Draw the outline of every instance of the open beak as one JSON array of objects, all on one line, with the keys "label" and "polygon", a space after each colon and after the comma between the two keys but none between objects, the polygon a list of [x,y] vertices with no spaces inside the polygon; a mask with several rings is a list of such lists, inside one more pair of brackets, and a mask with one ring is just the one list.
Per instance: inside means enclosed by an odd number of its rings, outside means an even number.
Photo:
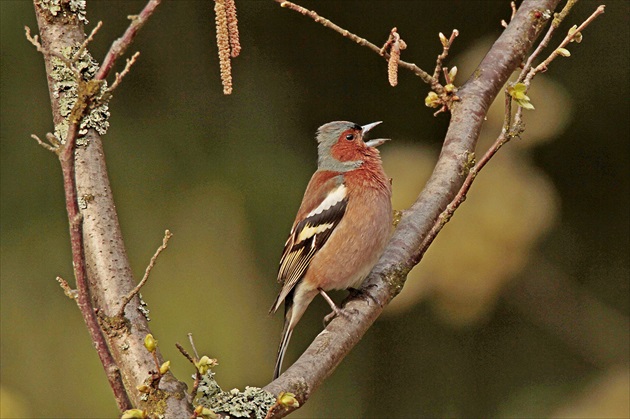
[{"label": "open beak", "polygon": [[[365,144],[369,147],[377,147],[390,140],[391,139],[384,139],[380,138],[382,139],[375,139],[367,141],[365,141]],[[362,136],[364,136],[373,128],[378,125],[382,123],[382,121],[372,123],[368,124],[361,127],[362,129]]]},{"label": "open beak", "polygon": [[382,123],[382,121],[377,121],[379,122],[374,122],[363,126],[361,127],[363,136],[364,135],[367,134],[371,129],[378,125]]}]

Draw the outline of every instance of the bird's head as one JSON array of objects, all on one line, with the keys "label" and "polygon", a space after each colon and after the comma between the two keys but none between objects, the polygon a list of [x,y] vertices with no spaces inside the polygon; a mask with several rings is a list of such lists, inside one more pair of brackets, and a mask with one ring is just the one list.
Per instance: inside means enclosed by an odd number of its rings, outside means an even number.
[{"label": "bird's head", "polygon": [[366,160],[378,158],[379,154],[375,147],[379,146],[389,139],[375,139],[366,141],[366,134],[373,128],[381,123],[381,121],[362,126],[348,121],[335,121],[323,125],[318,129],[316,138],[318,143],[318,166],[319,170],[329,170],[342,172],[355,169],[361,166]]}]

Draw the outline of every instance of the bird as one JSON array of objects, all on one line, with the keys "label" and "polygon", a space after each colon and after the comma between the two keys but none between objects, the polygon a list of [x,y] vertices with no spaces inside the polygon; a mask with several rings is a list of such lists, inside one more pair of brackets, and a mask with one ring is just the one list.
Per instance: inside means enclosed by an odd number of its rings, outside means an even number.
[{"label": "bird", "polygon": [[323,125],[317,129],[318,156],[317,169],[310,179],[280,260],[277,280],[282,286],[269,314],[275,313],[284,301],[285,311],[284,325],[275,365],[274,379],[279,377],[285,353],[294,328],[315,296],[321,294],[337,315],[343,313],[325,292],[331,290],[358,289],[382,254],[391,235],[392,227],[391,181],[384,172],[378,147],[390,139],[366,140],[366,134],[382,121],[361,126],[347,121],[335,121]]}]

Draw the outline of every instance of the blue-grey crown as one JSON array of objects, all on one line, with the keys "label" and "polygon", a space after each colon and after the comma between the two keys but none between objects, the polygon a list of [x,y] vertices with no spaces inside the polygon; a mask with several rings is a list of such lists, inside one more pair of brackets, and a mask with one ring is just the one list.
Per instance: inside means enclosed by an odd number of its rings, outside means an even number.
[{"label": "blue-grey crown", "polygon": [[351,129],[361,130],[361,126],[355,123],[347,121],[335,121],[323,125],[318,128],[316,136],[317,141],[319,144],[326,143],[326,145],[331,146],[335,143],[344,131]]}]

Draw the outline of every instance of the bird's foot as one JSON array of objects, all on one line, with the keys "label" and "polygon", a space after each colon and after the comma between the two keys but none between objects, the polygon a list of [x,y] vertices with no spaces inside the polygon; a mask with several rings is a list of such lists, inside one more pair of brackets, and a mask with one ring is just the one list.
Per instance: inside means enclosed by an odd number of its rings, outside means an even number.
[{"label": "bird's foot", "polygon": [[324,327],[326,327],[332,320],[338,316],[347,317],[347,313],[342,310],[344,309],[337,308],[337,310],[334,310],[330,313],[324,317],[323,322]]},{"label": "bird's foot", "polygon": [[346,302],[356,298],[356,299],[360,299],[368,301],[368,305],[372,301],[373,303],[378,304],[378,302],[374,296],[368,290],[377,286],[375,284],[371,284],[361,289],[351,288],[348,289],[349,293],[345,300],[341,303],[343,307],[346,303]]},{"label": "bird's foot", "polygon": [[335,317],[339,316],[348,317],[349,315],[344,310],[336,305],[332,299],[320,288],[318,290],[330,306],[332,310],[332,312],[325,316],[324,321],[324,327],[326,327]]},{"label": "bird's foot", "polygon": [[[356,313],[357,309],[354,309],[349,312],[345,306],[347,302],[356,299],[366,300],[369,306],[370,301],[376,304],[379,304],[375,297],[369,292],[369,289],[374,287],[377,285],[369,285],[361,289],[348,288],[349,294],[343,301],[341,305],[341,308],[337,307],[327,295],[325,297],[331,306],[333,311],[324,318],[324,327],[326,327],[335,317],[340,316],[350,319],[352,313]],[[320,293],[324,291],[320,291]]]}]

